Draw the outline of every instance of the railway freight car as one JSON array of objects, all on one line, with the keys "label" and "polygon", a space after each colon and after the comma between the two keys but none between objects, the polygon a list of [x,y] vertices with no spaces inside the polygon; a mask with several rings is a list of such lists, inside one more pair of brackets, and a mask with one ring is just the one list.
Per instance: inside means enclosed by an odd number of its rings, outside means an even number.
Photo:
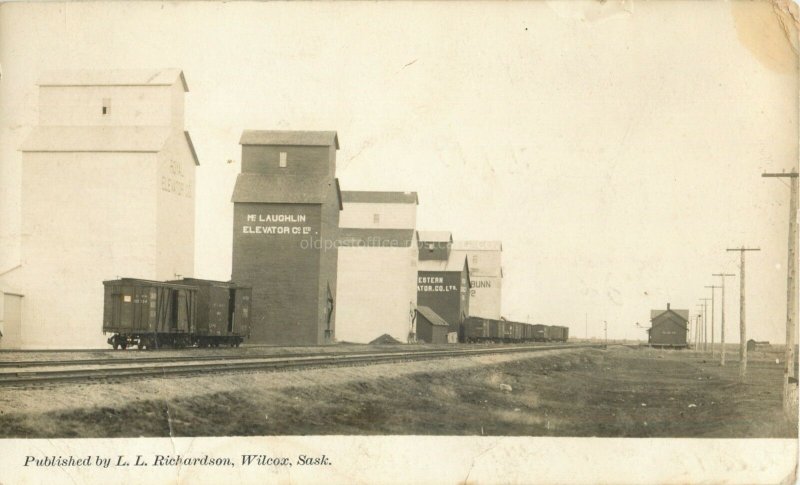
[{"label": "railway freight car", "polygon": [[167,347],[215,346],[224,345],[239,346],[248,335],[250,315],[250,289],[223,282],[205,280],[189,279],[173,282],[165,282],[128,278],[103,282],[105,289],[103,331],[113,335],[106,341],[116,349],[135,345],[140,349]]},{"label": "railway freight car", "polygon": [[533,336],[532,341],[538,341],[542,342],[547,341],[548,334],[547,332],[548,326],[540,324],[531,325],[532,329]]},{"label": "railway freight car", "polygon": [[463,343],[470,342],[489,341],[491,336],[490,320],[478,317],[469,317],[461,324],[459,335],[459,341]]},{"label": "railway freight car", "polygon": [[544,342],[548,341],[567,342],[569,328],[560,326],[552,326],[511,321],[490,319],[475,317],[468,317],[461,326],[459,333],[459,341],[463,343],[470,342],[509,342],[507,343],[534,341]]},{"label": "railway freight car", "polygon": [[546,326],[547,332],[547,341],[566,342],[568,338],[568,327],[558,326]]},{"label": "railway freight car", "polygon": [[250,331],[250,312],[251,288],[238,286],[234,283],[190,278],[185,278],[174,283],[185,284],[197,287],[197,307],[195,323],[192,330],[194,344],[200,347],[207,347],[223,345],[237,346],[242,343],[244,337],[249,337]]}]

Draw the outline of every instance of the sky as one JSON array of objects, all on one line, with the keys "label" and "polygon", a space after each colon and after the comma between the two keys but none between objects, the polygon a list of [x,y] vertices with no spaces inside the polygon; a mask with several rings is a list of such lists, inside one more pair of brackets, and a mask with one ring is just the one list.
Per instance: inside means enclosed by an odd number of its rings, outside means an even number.
[{"label": "sky", "polygon": [[[762,2],[544,2],[363,3],[4,3],[0,11],[0,274],[19,260],[20,144],[37,120],[37,77],[45,69],[182,68],[187,79],[186,122],[197,152],[195,276],[216,279],[230,278],[233,185],[240,168],[239,137],[243,129],[337,130],[341,146],[336,169],[343,190],[407,190],[419,192],[418,229],[451,231],[456,239],[503,240],[503,314],[509,319],[570,326],[572,336],[600,336],[607,321],[609,338],[646,338],[650,309],[670,306],[697,312],[698,299],[712,295],[704,286],[720,283],[711,273],[739,273],[739,256],[724,249],[744,245],[762,248],[747,255],[747,338],[784,342],[789,187],[783,181],[760,178],[763,171],[791,170],[798,161],[798,59],[785,33],[792,21]],[[738,341],[739,277],[727,279],[726,313],[728,341]]]}]

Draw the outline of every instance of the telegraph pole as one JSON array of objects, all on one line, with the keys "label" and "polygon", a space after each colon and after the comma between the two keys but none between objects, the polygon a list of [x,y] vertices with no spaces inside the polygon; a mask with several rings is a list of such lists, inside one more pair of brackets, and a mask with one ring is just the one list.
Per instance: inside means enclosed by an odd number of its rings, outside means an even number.
[{"label": "telegraph pole", "polygon": [[697,304],[698,309],[698,313],[696,317],[697,323],[698,337],[699,335],[697,350],[704,350],[704,343],[703,320],[703,304]]},{"label": "telegraph pole", "polygon": [[787,304],[785,364],[783,388],[783,403],[784,413],[794,422],[797,418],[797,410],[794,406],[792,395],[793,388],[797,386],[797,374],[795,368],[796,323],[798,303],[797,270],[797,251],[798,227],[797,223],[798,209],[798,173],[794,170],[790,173],[764,173],[761,177],[773,177],[790,178],[790,201],[788,247],[787,282]]},{"label": "telegraph pole", "polygon": [[705,286],[705,288],[710,288],[712,293],[711,302],[712,307],[711,318],[711,350],[712,358],[714,357],[715,349],[715,333],[714,329],[715,317],[714,318],[715,312],[714,310],[715,306],[714,300],[715,294],[715,289],[720,288],[719,286],[712,285],[708,286]]},{"label": "telegraph pole", "polygon": [[740,264],[740,353],[739,379],[744,380],[746,376],[747,364],[746,331],[745,296],[745,251],[760,251],[760,248],[746,248],[743,246],[740,248],[728,248],[727,251],[739,251],[741,259]]},{"label": "telegraph pole", "polygon": [[707,352],[708,335],[707,328],[707,302],[712,299],[706,298],[702,298],[699,300],[703,301],[703,352]]},{"label": "telegraph pole", "polygon": [[720,274],[712,274],[712,276],[718,276],[722,278],[721,291],[721,343],[720,341],[721,349],[721,366],[725,366],[725,358],[726,354],[725,345],[725,277],[731,277],[736,275],[732,274],[718,273]]}]

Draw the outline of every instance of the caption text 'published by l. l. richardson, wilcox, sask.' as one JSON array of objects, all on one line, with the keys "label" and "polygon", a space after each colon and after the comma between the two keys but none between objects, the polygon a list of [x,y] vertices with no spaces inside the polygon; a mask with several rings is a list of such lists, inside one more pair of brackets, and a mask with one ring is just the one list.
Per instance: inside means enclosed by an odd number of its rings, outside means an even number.
[{"label": "caption text 'published by l. l. richardson, wilcox, sask.'", "polygon": [[327,455],[312,456],[301,454],[294,457],[276,456],[261,454],[243,454],[236,456],[213,457],[208,455],[195,456],[169,455],[154,454],[149,456],[143,455],[121,455],[105,456],[99,455],[69,456],[25,456],[23,467],[97,467],[101,468],[120,467],[164,467],[173,466],[177,467],[196,466],[227,467],[285,467],[289,468],[295,466],[331,466],[332,462]]}]

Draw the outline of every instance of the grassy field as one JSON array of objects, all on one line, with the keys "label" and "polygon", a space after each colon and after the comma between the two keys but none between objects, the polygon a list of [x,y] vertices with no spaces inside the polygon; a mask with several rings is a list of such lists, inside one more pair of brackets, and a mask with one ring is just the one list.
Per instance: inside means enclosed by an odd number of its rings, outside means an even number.
[{"label": "grassy field", "polygon": [[[730,355],[729,366],[721,367],[706,354],[617,347],[607,351],[589,350],[548,353],[532,357],[457,368],[436,361],[392,366],[419,366],[405,373],[394,373],[389,365],[383,373],[369,367],[336,370],[351,377],[328,384],[325,378],[304,379],[304,372],[291,372],[280,386],[260,386],[257,379],[268,379],[271,374],[262,374],[249,385],[218,386],[203,392],[150,399],[122,399],[115,404],[88,405],[41,413],[7,409],[0,414],[0,435],[4,437],[205,436],[240,435],[387,434],[642,437],[716,437],[723,438],[768,437],[795,438],[798,432],[781,414],[782,367],[769,352],[752,354],[746,383],[738,383],[736,355]],[[191,385],[189,378],[180,385]]]}]

